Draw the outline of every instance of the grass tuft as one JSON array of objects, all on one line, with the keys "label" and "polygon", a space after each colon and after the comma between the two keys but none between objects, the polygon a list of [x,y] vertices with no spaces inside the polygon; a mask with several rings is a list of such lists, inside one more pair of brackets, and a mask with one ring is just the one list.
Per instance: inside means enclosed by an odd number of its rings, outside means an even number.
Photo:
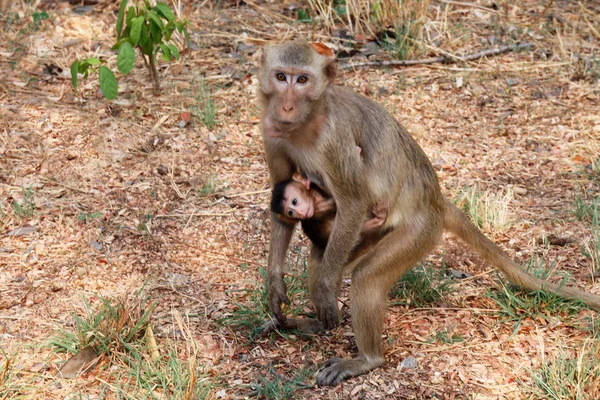
[{"label": "grass tuft", "polygon": [[600,357],[600,342],[596,340],[586,340],[582,346],[571,349],[564,349],[550,358],[544,357],[540,368],[531,372],[534,384],[531,389],[534,395],[538,398],[561,400],[594,400],[600,398],[600,369],[597,361]]},{"label": "grass tuft", "polygon": [[101,373],[108,373],[109,377],[101,376],[101,393],[111,393],[110,398],[179,399],[207,398],[212,386],[196,363],[196,348],[193,336],[187,333],[186,350],[179,350],[175,344],[167,341],[162,347],[158,346],[150,324],[150,317],[157,302],[149,303],[143,300],[139,293],[134,296],[115,299],[100,298],[100,304],[96,307],[92,307],[88,300],[84,299],[84,316],[77,315],[73,316],[73,330],[63,330],[49,341],[56,352],[78,353],[81,349],[92,348],[99,357],[99,363],[109,363],[111,368],[102,368]]},{"label": "grass tuft", "polygon": [[391,295],[393,298],[392,304],[399,305],[408,305],[418,307],[430,306],[437,303],[443,299],[453,291],[452,280],[445,276],[443,270],[435,268],[431,266],[420,265],[407,271],[391,290]]},{"label": "grass tuft", "polygon": [[15,201],[13,204],[13,208],[16,215],[22,218],[29,218],[33,217],[35,208],[34,193],[32,187],[27,187],[29,188],[22,187],[22,202]]},{"label": "grass tuft", "polygon": [[[497,312],[501,317],[501,322],[511,322],[515,323],[512,335],[516,334],[520,328],[521,323],[527,318],[549,321],[558,315],[563,314],[572,315],[577,313],[587,305],[580,301],[568,300],[548,292],[544,291],[537,291],[526,293],[516,285],[510,284],[506,285],[501,281],[501,291],[488,291],[487,296],[495,302],[501,309]],[[524,268],[526,270],[533,275],[543,280],[546,280],[554,275],[553,264],[546,267],[543,261],[533,257]],[[566,285],[569,279],[568,275],[563,275],[560,285]]]},{"label": "grass tuft", "polygon": [[216,123],[216,106],[215,102],[211,97],[210,89],[202,77],[199,84],[197,87],[197,91],[195,95],[198,105],[192,107],[192,112],[199,117],[202,122],[208,129],[212,129]]},{"label": "grass tuft", "polygon": [[291,378],[286,377],[274,370],[274,368],[269,364],[269,369],[274,379],[270,379],[265,376],[257,376],[257,381],[251,384],[251,388],[258,398],[271,399],[286,399],[297,398],[295,395],[298,389],[313,387],[311,385],[304,383],[313,376],[314,372],[311,368],[302,368]]},{"label": "grass tuft", "polygon": [[596,197],[589,207],[589,211],[591,219],[591,234],[588,241],[585,242],[583,249],[583,254],[590,259],[590,269],[592,274],[594,274],[600,270],[600,224],[599,213],[600,197]]},{"label": "grass tuft", "polygon": [[[255,340],[261,330],[262,324],[272,318],[269,311],[267,283],[267,271],[261,267],[259,271],[264,284],[257,288],[251,289],[245,289],[241,291],[247,299],[244,303],[238,302],[235,303],[236,309],[228,315],[218,320],[221,324],[239,329],[249,330],[251,341]],[[289,317],[294,317],[307,314],[305,311],[308,300],[306,262],[305,258],[298,257],[294,266],[290,267],[292,273],[284,278],[286,283],[291,304],[285,310]],[[284,331],[279,333],[286,336]]]},{"label": "grass tuft", "polygon": [[508,189],[503,193],[497,193],[483,192],[479,190],[478,186],[469,186],[462,189],[455,199],[455,204],[466,213],[470,216],[475,225],[486,233],[501,232],[505,230],[510,226],[511,222],[509,215],[509,205],[514,197],[512,190]]},{"label": "grass tuft", "polygon": [[364,34],[381,37],[380,43],[387,49],[393,51],[397,58],[404,59],[414,56],[418,48],[414,45],[422,40],[424,26],[427,21],[427,15],[429,0],[375,0],[363,1],[353,0],[341,1],[309,0],[310,9],[314,18],[310,18],[305,11],[297,16],[306,21],[318,21],[331,33],[341,25],[353,35]]}]

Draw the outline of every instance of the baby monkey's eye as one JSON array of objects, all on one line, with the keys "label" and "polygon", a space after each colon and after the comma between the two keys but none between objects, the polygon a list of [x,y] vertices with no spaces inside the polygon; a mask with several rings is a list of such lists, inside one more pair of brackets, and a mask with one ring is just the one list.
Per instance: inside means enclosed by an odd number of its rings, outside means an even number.
[{"label": "baby monkey's eye", "polygon": [[293,211],[291,210],[288,211],[288,216],[291,217],[293,217]]},{"label": "baby monkey's eye", "polygon": [[286,81],[286,77],[285,74],[280,72],[276,74],[276,79],[279,81]]},{"label": "baby monkey's eye", "polygon": [[297,80],[298,83],[303,84],[307,82],[308,81],[308,77],[304,75],[302,75],[298,77]]},{"label": "baby monkey's eye", "polygon": [[293,199],[292,201],[292,205],[296,206],[298,202],[297,199]]}]

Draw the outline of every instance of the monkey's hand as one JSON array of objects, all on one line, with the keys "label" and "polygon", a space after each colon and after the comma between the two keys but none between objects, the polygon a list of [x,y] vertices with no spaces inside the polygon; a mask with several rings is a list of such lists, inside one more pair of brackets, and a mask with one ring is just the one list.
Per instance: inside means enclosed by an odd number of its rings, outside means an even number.
[{"label": "monkey's hand", "polygon": [[287,288],[282,276],[281,278],[277,279],[270,278],[268,287],[269,303],[271,312],[276,318],[279,323],[284,323],[286,319],[282,312],[282,304],[290,305],[291,302],[287,295]]},{"label": "monkey's hand", "polygon": [[336,294],[336,287],[332,287],[321,281],[316,283],[314,300],[317,319],[323,324],[325,329],[331,329],[339,324],[337,301]]}]

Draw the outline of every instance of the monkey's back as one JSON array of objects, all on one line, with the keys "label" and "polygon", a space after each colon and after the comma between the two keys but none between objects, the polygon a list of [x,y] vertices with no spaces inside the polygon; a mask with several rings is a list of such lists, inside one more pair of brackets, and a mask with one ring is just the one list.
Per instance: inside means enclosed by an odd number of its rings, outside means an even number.
[{"label": "monkey's back", "polygon": [[[430,161],[416,141],[396,119],[381,105],[347,88],[336,86],[331,89],[330,106],[342,112],[333,113],[333,117],[341,120],[333,123],[344,125],[347,129],[342,130],[346,140],[354,140],[356,144],[361,147],[361,157],[363,161],[363,172],[374,202],[385,201],[389,210],[384,227],[393,227],[401,223],[403,218],[410,216],[418,218],[417,211],[422,212],[430,206],[438,212],[443,212],[443,199],[436,174]],[[401,173],[389,174],[390,165],[400,169]],[[411,210],[415,210],[415,214],[411,214]]]}]

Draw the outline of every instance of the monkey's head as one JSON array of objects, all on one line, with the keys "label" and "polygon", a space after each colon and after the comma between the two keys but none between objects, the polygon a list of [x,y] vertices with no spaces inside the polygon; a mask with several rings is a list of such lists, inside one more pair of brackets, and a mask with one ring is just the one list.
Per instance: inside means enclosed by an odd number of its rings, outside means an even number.
[{"label": "monkey's head", "polygon": [[303,126],[316,111],[325,92],[334,79],[336,71],[335,56],[333,52],[323,44],[317,43],[311,44],[304,41],[295,41],[264,47],[260,63],[259,80],[260,87],[259,94],[263,108],[264,116],[263,120],[265,132],[271,136],[288,136]]},{"label": "monkey's head", "polygon": [[297,180],[290,179],[276,184],[272,192],[271,206],[271,210],[276,213],[291,219],[298,220],[307,219],[313,217],[315,209],[314,200],[306,186]]}]

